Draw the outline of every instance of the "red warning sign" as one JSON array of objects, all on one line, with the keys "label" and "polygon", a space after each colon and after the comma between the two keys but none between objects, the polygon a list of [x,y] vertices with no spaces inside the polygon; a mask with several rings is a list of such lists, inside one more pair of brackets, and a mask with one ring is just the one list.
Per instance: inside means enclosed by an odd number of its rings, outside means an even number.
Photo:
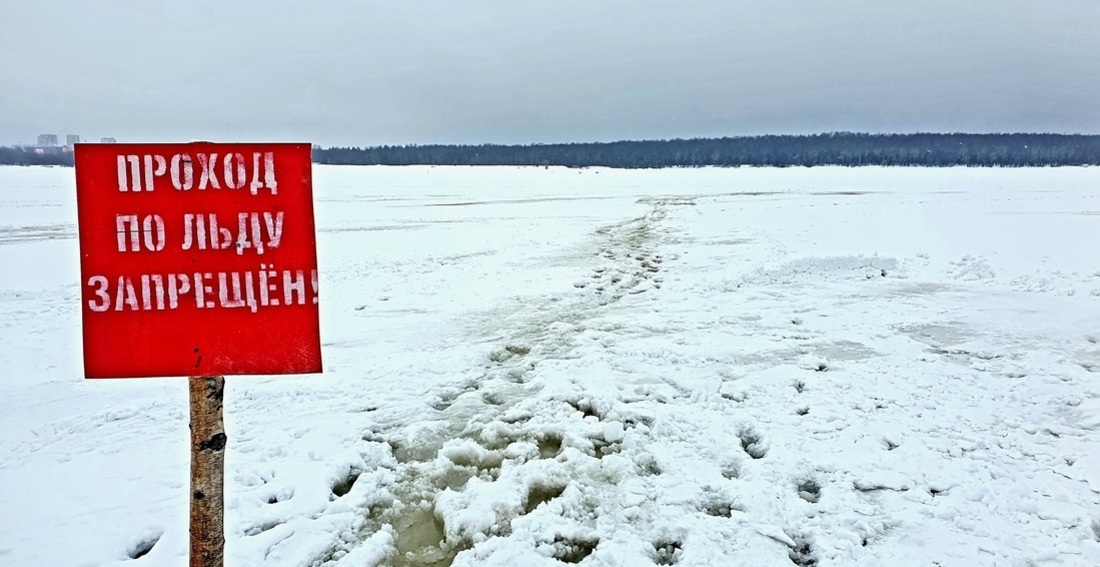
[{"label": "red warning sign", "polygon": [[85,377],[96,378],[312,373],[321,371],[318,308],[318,283],[309,144],[77,144],[75,157],[81,267],[81,291]]}]

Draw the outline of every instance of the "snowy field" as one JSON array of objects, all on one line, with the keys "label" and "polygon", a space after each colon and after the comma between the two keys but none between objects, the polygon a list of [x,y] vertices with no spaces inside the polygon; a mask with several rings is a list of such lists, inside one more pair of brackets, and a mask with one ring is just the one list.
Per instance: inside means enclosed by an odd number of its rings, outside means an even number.
[{"label": "snowy field", "polygon": [[[240,566],[867,565],[1100,565],[1100,169],[709,169],[634,171],[519,168],[315,167],[324,375],[299,377],[230,377],[227,388],[226,565]],[[184,566],[187,552],[188,462],[187,384],[183,379],[84,381],[81,374],[78,254],[72,169],[0,167],[0,566]]]}]

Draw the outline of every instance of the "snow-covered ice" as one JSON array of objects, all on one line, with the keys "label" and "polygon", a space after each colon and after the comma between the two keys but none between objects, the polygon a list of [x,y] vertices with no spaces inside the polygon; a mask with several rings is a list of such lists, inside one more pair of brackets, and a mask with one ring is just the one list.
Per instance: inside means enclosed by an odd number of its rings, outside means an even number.
[{"label": "snow-covered ice", "polygon": [[[795,168],[650,170],[314,166],[325,374],[299,377],[231,377],[227,381],[226,564],[247,566],[786,565],[1100,565],[1100,168],[1018,169]],[[187,548],[188,464],[187,389],[184,379],[85,381],[81,375],[78,254],[72,169],[0,167],[0,564],[14,566],[185,565]]]}]

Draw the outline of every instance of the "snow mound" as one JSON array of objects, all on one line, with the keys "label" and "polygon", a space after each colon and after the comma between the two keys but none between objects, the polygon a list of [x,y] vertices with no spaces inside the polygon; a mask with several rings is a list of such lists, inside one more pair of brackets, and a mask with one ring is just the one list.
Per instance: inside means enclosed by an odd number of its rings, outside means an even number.
[{"label": "snow mound", "polygon": [[742,276],[738,286],[745,285],[756,286],[785,285],[812,282],[833,281],[870,280],[891,277],[905,277],[898,272],[899,262],[893,258],[885,257],[853,255],[855,256],[810,257],[787,262],[776,268],[760,268]]}]

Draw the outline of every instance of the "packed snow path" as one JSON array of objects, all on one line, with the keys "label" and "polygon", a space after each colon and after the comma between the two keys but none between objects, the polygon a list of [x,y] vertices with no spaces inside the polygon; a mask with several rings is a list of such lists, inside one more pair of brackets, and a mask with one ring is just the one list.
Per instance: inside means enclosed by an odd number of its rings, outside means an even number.
[{"label": "packed snow path", "polygon": [[[1100,292],[1100,170],[1092,168],[1013,170],[845,168],[627,171],[518,168],[350,168],[317,166],[316,181],[326,374],[319,377],[230,378],[227,390],[227,549],[231,565],[403,566],[484,565],[1100,565]],[[187,458],[186,385],[177,379],[85,383],[80,379],[78,284],[71,169],[0,168],[0,324],[0,358],[10,376],[0,384],[0,483],[8,487],[0,516],[0,563],[7,565],[184,565],[186,556]]]}]

